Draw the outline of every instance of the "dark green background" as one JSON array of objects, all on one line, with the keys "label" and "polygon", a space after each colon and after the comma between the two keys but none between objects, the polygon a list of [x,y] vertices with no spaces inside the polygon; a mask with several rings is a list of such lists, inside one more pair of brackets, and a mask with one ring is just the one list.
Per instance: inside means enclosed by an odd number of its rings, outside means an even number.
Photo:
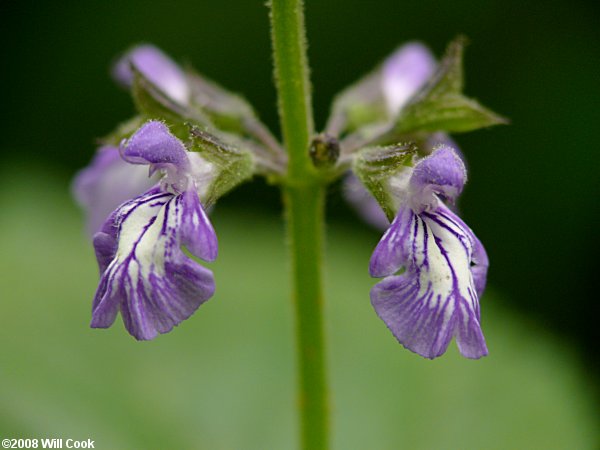
[{"label": "dark green background", "polygon": [[[460,205],[465,218],[482,240],[492,260],[488,283],[501,295],[498,300],[567,343],[574,343],[579,357],[592,373],[599,356],[597,314],[593,314],[598,298],[597,282],[600,150],[599,115],[600,12],[593,1],[497,1],[348,1],[308,0],[307,23],[317,125],[323,125],[333,95],[375,65],[404,40],[421,39],[439,56],[447,42],[460,32],[471,38],[466,58],[467,93],[512,120],[512,125],[455,137],[469,161],[470,179]],[[40,168],[53,174],[66,188],[74,172],[88,162],[94,151],[94,140],[133,112],[127,93],[120,91],[109,78],[110,61],[130,44],[145,41],[156,44],[179,61],[189,61],[200,71],[233,90],[243,93],[255,106],[266,122],[277,132],[274,88],[272,82],[267,12],[262,1],[125,1],[4,2],[0,15],[2,110],[0,131],[1,167],[20,171],[21,181],[40,176]],[[225,198],[222,207],[251,208],[265,214],[276,214],[280,207],[278,192],[258,181]],[[356,230],[366,228],[346,207],[335,185],[330,195],[330,221]],[[20,184],[5,184],[8,189],[20,190]]]}]

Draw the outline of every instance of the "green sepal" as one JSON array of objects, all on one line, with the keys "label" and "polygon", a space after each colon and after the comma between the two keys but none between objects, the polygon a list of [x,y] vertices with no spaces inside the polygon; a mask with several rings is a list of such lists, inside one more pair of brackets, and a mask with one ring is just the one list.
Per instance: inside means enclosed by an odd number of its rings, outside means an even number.
[{"label": "green sepal", "polygon": [[368,147],[360,151],[356,156],[353,163],[353,170],[363,184],[370,192],[379,203],[389,220],[392,221],[398,208],[393,193],[393,187],[390,182],[393,178],[411,166],[413,158],[417,151],[417,146],[413,143],[406,143],[388,146]]},{"label": "green sepal", "polygon": [[506,119],[479,104],[476,100],[465,97],[462,93],[464,81],[463,70],[463,55],[466,42],[465,37],[459,37],[449,44],[445,55],[437,72],[422,90],[407,106],[403,108],[394,126],[394,134],[425,133],[438,131],[455,132],[466,132],[494,125],[507,123]]},{"label": "green sepal", "polygon": [[198,152],[202,158],[214,165],[215,174],[212,178],[209,186],[207,190],[206,199],[203,199],[207,205],[213,204],[223,195],[239,184],[251,178],[255,170],[255,162],[251,152],[233,146],[224,142],[216,136],[200,129],[199,127],[192,125],[189,128],[190,143],[187,148],[191,151]]},{"label": "green sepal", "polygon": [[146,120],[153,119],[165,121],[169,126],[171,130],[177,137],[182,138],[187,136],[188,129],[185,123],[192,123],[195,125],[206,126],[210,125],[210,120],[200,111],[191,108],[186,105],[182,105],[174,101],[132,65],[131,69],[133,73],[132,94],[135,105],[139,112]]}]

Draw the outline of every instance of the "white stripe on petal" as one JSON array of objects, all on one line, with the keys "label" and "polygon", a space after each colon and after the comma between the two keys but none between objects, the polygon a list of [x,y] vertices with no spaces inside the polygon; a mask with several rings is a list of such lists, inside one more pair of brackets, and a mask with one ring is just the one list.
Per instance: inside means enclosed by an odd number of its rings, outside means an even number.
[{"label": "white stripe on petal", "polygon": [[[434,358],[444,353],[452,337],[456,335],[458,347],[465,357],[478,358],[488,353],[479,323],[479,306],[471,266],[474,244],[474,237],[470,229],[461,227],[462,221],[441,204],[434,212],[417,214],[407,208],[401,210],[388,233],[399,235],[397,231],[409,227],[409,233],[402,233],[405,240],[400,246],[407,252],[396,268],[405,267],[405,272],[398,276],[388,276],[371,290],[371,300],[376,311],[402,345],[428,358]],[[379,248],[386,239],[385,235],[375,252],[381,260],[397,261],[398,249],[387,246]],[[387,244],[393,240],[388,234]],[[389,255],[382,254],[387,248]]]},{"label": "white stripe on petal", "polygon": [[[159,333],[165,333],[192,314],[202,303],[212,296],[214,289],[212,273],[189,258],[182,252],[181,246],[186,245],[191,252],[199,257],[216,257],[216,238],[194,189],[178,195],[163,192],[155,188],[142,196],[122,205],[115,215],[114,222],[118,229],[117,234],[118,244],[114,258],[103,274],[94,302],[92,327],[106,327],[111,325],[116,313],[115,304],[120,308],[126,328],[137,339],[152,339]],[[191,216],[196,216],[197,226],[186,224]]]}]

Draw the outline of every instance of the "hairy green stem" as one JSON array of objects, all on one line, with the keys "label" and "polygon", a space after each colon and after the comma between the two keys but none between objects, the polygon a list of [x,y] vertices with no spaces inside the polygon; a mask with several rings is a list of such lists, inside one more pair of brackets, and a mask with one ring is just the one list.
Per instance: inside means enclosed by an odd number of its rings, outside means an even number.
[{"label": "hairy green stem", "polygon": [[277,88],[280,119],[284,141],[289,157],[289,175],[293,178],[300,177],[312,172],[308,152],[309,140],[313,132],[313,126],[310,85],[308,74],[308,66],[306,54],[306,43],[304,29],[304,18],[301,0],[271,0],[271,33],[273,48],[275,79]]},{"label": "hairy green stem", "polygon": [[293,297],[295,309],[297,342],[301,448],[305,450],[326,450],[329,443],[329,430],[323,319],[322,268],[324,205],[324,187],[312,164],[308,153],[310,140],[313,133],[313,123],[302,0],[271,0],[271,31],[279,112],[284,143],[288,153],[288,170],[283,182],[283,192],[287,223],[293,283]]},{"label": "hairy green stem", "polygon": [[328,448],[328,409],[322,308],[323,304],[321,268],[324,195],[321,186],[310,186],[303,188],[286,189],[285,200],[289,239],[291,248],[293,279],[293,292],[296,322],[299,395],[301,448],[305,450],[324,450]]}]

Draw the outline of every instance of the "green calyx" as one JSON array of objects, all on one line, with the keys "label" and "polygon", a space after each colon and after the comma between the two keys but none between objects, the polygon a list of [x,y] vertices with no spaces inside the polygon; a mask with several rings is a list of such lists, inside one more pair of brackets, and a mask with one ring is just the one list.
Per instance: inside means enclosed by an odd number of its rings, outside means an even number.
[{"label": "green calyx", "polygon": [[390,222],[394,218],[397,208],[397,203],[394,197],[391,182],[392,179],[400,174],[412,165],[412,161],[417,152],[417,146],[413,143],[406,143],[388,146],[368,147],[358,152],[354,160],[353,166],[353,170],[363,184],[370,192],[378,202],[386,214]]},{"label": "green calyx", "polygon": [[252,152],[240,149],[222,141],[219,137],[202,130],[198,127],[193,125],[189,127],[189,134],[190,140],[188,146],[188,150],[199,153],[202,158],[208,162],[214,165],[214,174],[208,188],[205,201],[208,205],[213,204],[223,195],[241,183],[251,178],[255,171],[255,163]]}]

